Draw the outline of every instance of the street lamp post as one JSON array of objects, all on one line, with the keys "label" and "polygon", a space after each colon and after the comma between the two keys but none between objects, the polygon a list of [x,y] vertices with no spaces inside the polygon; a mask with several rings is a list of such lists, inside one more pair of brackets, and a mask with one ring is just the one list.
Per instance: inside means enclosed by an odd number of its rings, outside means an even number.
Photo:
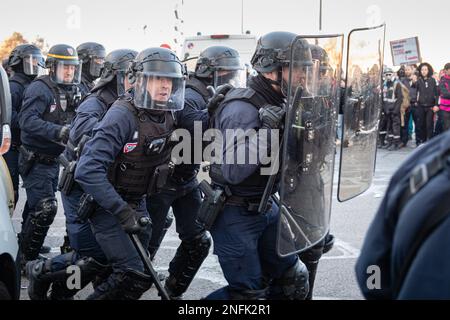
[{"label": "street lamp post", "polygon": [[241,0],[241,34],[244,34],[243,28],[244,12],[244,0]]},{"label": "street lamp post", "polygon": [[319,17],[319,31],[322,31],[322,0],[320,0],[320,4]]}]

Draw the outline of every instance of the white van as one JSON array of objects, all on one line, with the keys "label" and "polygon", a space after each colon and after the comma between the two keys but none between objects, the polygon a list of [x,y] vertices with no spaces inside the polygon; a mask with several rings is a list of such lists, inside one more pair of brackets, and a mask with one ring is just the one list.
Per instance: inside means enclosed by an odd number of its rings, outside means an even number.
[{"label": "white van", "polygon": [[14,209],[14,194],[12,182],[8,168],[4,160],[2,155],[6,153],[9,149],[11,141],[10,123],[11,117],[11,102],[9,84],[5,70],[0,65],[0,115],[1,123],[0,168],[0,300],[19,299],[20,295],[20,283],[21,279],[18,240],[11,219]]},{"label": "white van", "polygon": [[194,71],[197,58],[201,51],[211,46],[219,46],[221,45],[231,47],[239,52],[242,61],[249,69],[251,66],[250,62],[257,43],[257,38],[255,35],[247,34],[230,35],[222,34],[218,34],[214,35],[202,35],[185,38],[183,46],[182,54],[180,55],[181,59],[186,61],[187,67],[189,71]]}]

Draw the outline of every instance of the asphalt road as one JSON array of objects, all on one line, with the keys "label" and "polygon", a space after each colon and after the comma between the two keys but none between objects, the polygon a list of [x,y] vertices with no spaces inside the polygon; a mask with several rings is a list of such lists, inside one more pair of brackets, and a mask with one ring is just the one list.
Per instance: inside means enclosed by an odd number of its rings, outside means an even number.
[{"label": "asphalt road", "polygon": [[[363,299],[357,285],[354,273],[354,265],[359,254],[367,230],[377,210],[392,175],[412,150],[412,148],[405,148],[399,151],[391,152],[380,150],[377,155],[377,166],[373,184],[370,189],[360,196],[345,203],[339,203],[336,199],[336,178],[334,187],[332,209],[331,231],[336,237],[335,247],[320,260],[314,294],[315,299]],[[212,249],[210,254],[204,263],[185,296],[186,299],[200,299],[212,291],[226,285],[216,256],[212,254]],[[168,232],[156,257],[155,264],[157,271],[166,272],[170,261],[174,255],[180,242],[175,231],[175,223]],[[53,248],[49,256],[58,254],[65,230],[65,220],[61,204],[56,219],[49,231],[45,244]],[[16,231],[20,231],[21,214],[25,200],[25,192],[21,189],[20,199],[13,218]],[[28,299],[27,288],[28,280],[23,276],[21,295],[21,299]],[[155,289],[151,288],[141,299],[159,299]],[[84,299],[93,289],[88,286],[77,295],[75,299]]]}]

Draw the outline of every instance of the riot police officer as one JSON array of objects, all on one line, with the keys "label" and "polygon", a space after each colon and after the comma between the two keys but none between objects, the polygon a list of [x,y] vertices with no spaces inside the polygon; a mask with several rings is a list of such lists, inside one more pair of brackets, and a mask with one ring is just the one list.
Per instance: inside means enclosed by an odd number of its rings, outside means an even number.
[{"label": "riot police officer", "polygon": [[[269,201],[260,210],[263,194],[269,179],[269,175],[261,175],[262,164],[253,164],[246,160],[245,164],[228,163],[226,158],[223,164],[212,163],[210,173],[213,188],[222,190],[223,208],[212,225],[211,232],[214,242],[214,253],[218,256],[220,264],[228,285],[209,295],[206,299],[258,299],[262,298],[277,299],[304,299],[308,292],[308,271],[297,255],[279,256],[276,249],[277,229],[280,216],[279,209],[275,202]],[[214,113],[211,120],[214,128],[219,129],[225,137],[225,130],[267,129],[270,134],[278,134],[276,130],[282,127],[288,82],[291,45],[297,35],[287,32],[272,32],[260,37],[251,62],[258,75],[250,79],[247,89],[233,89],[227,93],[223,102]],[[246,142],[247,139],[240,139],[236,143],[224,141],[223,146],[224,154],[231,149],[235,152],[240,148],[245,150],[249,155],[256,142]],[[312,62],[310,50],[307,45],[303,53]],[[267,149],[270,145],[270,141],[262,144]],[[276,185],[270,193],[277,192]]]},{"label": "riot police officer", "polygon": [[11,93],[12,107],[11,124],[12,142],[10,150],[4,156],[10,172],[14,188],[15,204],[17,204],[19,195],[18,189],[19,183],[19,162],[20,130],[18,116],[22,103],[24,92],[29,85],[42,71],[45,66],[45,61],[40,49],[33,45],[27,44],[23,44],[16,47],[11,53],[7,62],[8,66],[14,73],[9,82]]},{"label": "riot police officer", "polygon": [[[175,167],[174,173],[162,191],[148,199],[147,206],[152,222],[152,237],[150,243],[150,252],[153,257],[163,237],[161,230],[167,226],[167,218],[169,209],[171,206],[176,220],[177,231],[182,242],[169,266],[169,276],[166,280],[165,285],[167,291],[173,298],[181,296],[186,290],[208,254],[211,243],[210,237],[203,227],[197,222],[197,216],[202,200],[196,177],[199,169],[199,164],[180,164]],[[202,51],[196,63],[195,72],[191,73],[186,84],[185,109],[176,113],[177,121],[177,128],[187,129],[191,133],[192,141],[194,147],[194,124],[196,120],[199,124],[202,132],[208,127],[209,116],[206,108],[211,95],[207,88],[209,86],[216,88],[226,84],[241,87],[245,85],[245,70],[240,60],[239,53],[230,47],[222,46],[212,46]],[[193,146],[190,155],[193,160],[195,150]]]},{"label": "riot police officer", "polygon": [[69,126],[75,114],[75,109],[80,98],[77,85],[80,80],[81,69],[76,50],[70,46],[63,44],[59,44],[50,48],[45,65],[49,70],[49,75],[39,77],[31,83],[25,92],[22,107],[19,114],[19,121],[22,145],[20,149],[19,166],[20,173],[23,179],[23,186],[26,190],[29,213],[25,220],[20,237],[20,245],[24,260],[27,261],[36,259],[43,243],[48,230],[55,217],[58,205],[55,196],[58,181],[59,167],[57,160],[58,156],[63,152],[69,135]]},{"label": "riot police officer", "polygon": [[86,96],[94,87],[94,81],[100,77],[105,60],[106,52],[104,46],[98,43],[94,42],[87,42],[79,45],[76,49],[80,60],[82,64],[82,70],[81,81],[79,85],[81,91],[82,97]]},{"label": "riot police officer", "polygon": [[[91,131],[108,109],[117,99],[121,95],[130,88],[125,74],[138,52],[128,49],[114,50],[106,56],[103,72],[99,81],[89,94],[78,107],[75,119],[73,120],[66,149],[63,156],[65,167],[59,184],[61,188],[61,194],[66,220],[66,225],[72,251],[47,260],[38,260],[28,263],[27,268],[30,282],[28,288],[29,295],[32,300],[47,299],[47,292],[52,282],[51,299],[69,299],[79,290],[67,288],[66,281],[70,274],[62,272],[72,265],[80,266],[82,281],[80,289],[87,284],[98,275],[107,274],[109,270],[106,266],[107,260],[103,252],[97,243],[91,229],[90,222],[78,215],[80,202],[84,193],[80,186],[72,180],[78,156],[81,152],[83,145],[91,135]],[[90,204],[86,202],[82,203],[86,206]]]},{"label": "riot police officer", "polygon": [[186,70],[173,51],[162,48],[149,48],[140,53],[131,67],[129,81],[134,84],[134,92],[123,96],[112,105],[102,120],[93,130],[93,138],[87,142],[75,172],[75,178],[85,192],[91,195],[99,206],[89,218],[97,241],[113,268],[113,272],[106,281],[96,287],[89,299],[138,299],[152,284],[151,278],[144,271],[144,266],[128,234],[137,233],[144,247],[148,247],[149,227],[142,226],[139,222],[141,218],[148,215],[145,205],[145,197],[157,191],[157,186],[164,185],[170,172],[171,145],[169,141],[175,125],[171,111],[183,109]]}]

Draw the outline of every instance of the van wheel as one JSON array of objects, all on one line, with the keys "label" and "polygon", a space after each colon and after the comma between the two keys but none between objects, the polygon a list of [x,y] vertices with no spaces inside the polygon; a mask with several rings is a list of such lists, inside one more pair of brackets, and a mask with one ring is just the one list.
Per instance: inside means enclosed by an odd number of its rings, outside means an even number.
[{"label": "van wheel", "polygon": [[0,300],[11,300],[11,297],[9,292],[7,288],[4,283],[0,281]]}]

